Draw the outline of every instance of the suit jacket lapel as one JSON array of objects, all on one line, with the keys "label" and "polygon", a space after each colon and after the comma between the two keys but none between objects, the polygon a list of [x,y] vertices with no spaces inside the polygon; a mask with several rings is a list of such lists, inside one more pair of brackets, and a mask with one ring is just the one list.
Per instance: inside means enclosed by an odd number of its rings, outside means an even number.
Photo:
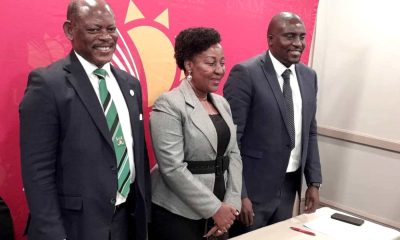
[{"label": "suit jacket lapel", "polygon": [[[307,113],[309,112],[307,108],[307,104],[305,104],[307,101],[306,97],[309,96],[306,92],[306,84],[305,84],[302,72],[298,65],[296,63],[295,69],[296,67],[296,76],[297,78],[300,91],[300,93],[302,100],[302,129],[305,129],[306,129],[305,125],[306,124],[304,123],[308,121],[304,121],[309,118],[308,117]],[[303,130],[301,138],[302,138],[302,150],[305,145],[305,140],[304,142],[306,132]]]},{"label": "suit jacket lapel", "polygon": [[277,102],[284,122],[287,129],[289,129],[287,120],[285,102],[278,80],[276,76],[276,73],[269,55],[267,51],[264,56],[261,60],[260,64],[266,77],[271,88],[275,98]]},{"label": "suit jacket lapel", "polygon": [[111,148],[113,148],[112,137],[108,128],[107,125],[105,116],[100,104],[97,96],[93,88],[87,75],[79,61],[73,52],[69,56],[70,60],[70,64],[65,66],[64,69],[70,74],[67,74],[67,78],[77,93],[86,108],[92,119],[105,139],[107,141]]},{"label": "suit jacket lapel", "polygon": [[193,107],[193,110],[189,116],[194,124],[200,131],[204,133],[205,137],[209,140],[215,152],[217,152],[217,144],[218,140],[216,131],[212,122],[206,111],[201,104],[187,80],[183,80],[180,87],[185,99],[186,103]]},{"label": "suit jacket lapel", "polygon": [[138,154],[140,153],[141,149],[143,149],[142,142],[140,138],[140,125],[138,121],[142,121],[139,118],[140,111],[139,110],[139,102],[142,102],[137,98],[141,96],[137,91],[139,90],[134,88],[130,83],[129,85],[129,80],[124,77],[116,71],[112,65],[110,70],[112,71],[124,97],[125,102],[129,112],[129,117],[131,124],[132,136],[133,140],[133,144],[134,152],[133,150],[134,157],[133,159],[135,168],[138,168],[141,159]]},{"label": "suit jacket lapel", "polygon": [[[135,153],[139,151],[140,147],[139,132],[139,127],[141,126],[139,116],[139,101],[138,99],[139,95],[136,88],[135,90],[129,83],[128,79],[124,78],[121,74],[118,73],[112,65],[111,69],[117,81],[127,106],[129,113],[130,120],[134,146],[135,149],[138,149]],[[139,157],[134,157],[135,163],[137,165],[138,158]]]}]

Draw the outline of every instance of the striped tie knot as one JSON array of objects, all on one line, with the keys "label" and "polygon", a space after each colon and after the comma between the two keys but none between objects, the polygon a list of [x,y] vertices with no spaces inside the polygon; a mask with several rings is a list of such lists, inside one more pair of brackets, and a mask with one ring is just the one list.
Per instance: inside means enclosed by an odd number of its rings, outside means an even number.
[{"label": "striped tie knot", "polygon": [[105,79],[105,78],[107,75],[107,71],[103,69],[100,68],[96,69],[93,73],[100,79]]}]

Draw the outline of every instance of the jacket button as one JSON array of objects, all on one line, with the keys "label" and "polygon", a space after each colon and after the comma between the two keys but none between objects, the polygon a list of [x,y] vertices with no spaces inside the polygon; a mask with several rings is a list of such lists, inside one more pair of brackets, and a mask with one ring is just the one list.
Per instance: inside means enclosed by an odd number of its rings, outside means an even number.
[{"label": "jacket button", "polygon": [[113,197],[110,201],[111,204],[114,205],[115,205],[116,201],[115,197],[114,199]]},{"label": "jacket button", "polygon": [[111,168],[112,172],[116,172],[117,171],[117,167],[116,166],[112,166]]}]

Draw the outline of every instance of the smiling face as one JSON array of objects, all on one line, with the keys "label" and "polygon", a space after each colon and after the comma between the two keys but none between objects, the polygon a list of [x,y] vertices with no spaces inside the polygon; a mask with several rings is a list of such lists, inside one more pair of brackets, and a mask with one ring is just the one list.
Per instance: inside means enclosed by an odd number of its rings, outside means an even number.
[{"label": "smiling face", "polygon": [[303,51],[306,45],[305,42],[305,28],[303,23],[300,18],[296,15],[279,15],[273,18],[270,24],[268,32],[268,41],[269,49],[274,57],[287,67],[295,63],[299,62]]},{"label": "smiling face", "polygon": [[109,6],[102,2],[93,2],[92,0],[91,4],[83,4],[77,7],[76,14],[64,23],[64,31],[66,35],[71,41],[73,49],[80,55],[88,61],[101,68],[105,64],[111,61],[116,45],[118,37],[116,29],[114,16]]},{"label": "smiling face", "polygon": [[191,84],[195,87],[197,91],[205,94],[208,93],[217,91],[220,81],[224,75],[225,71],[225,60],[223,50],[221,45],[218,43],[211,46],[206,50],[201,53],[194,56],[192,60],[189,60],[184,64],[188,66],[186,69],[190,69],[192,77]]}]

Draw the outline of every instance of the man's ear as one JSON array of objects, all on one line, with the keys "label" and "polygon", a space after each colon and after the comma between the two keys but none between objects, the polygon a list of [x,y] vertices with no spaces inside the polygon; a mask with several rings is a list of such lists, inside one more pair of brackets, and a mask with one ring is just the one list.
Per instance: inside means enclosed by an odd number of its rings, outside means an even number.
[{"label": "man's ear", "polygon": [[271,44],[274,36],[272,34],[268,34],[267,36],[267,40],[268,46]]},{"label": "man's ear", "polygon": [[66,37],[71,41],[73,40],[72,28],[72,24],[70,20],[66,20],[63,25],[63,29]]}]

